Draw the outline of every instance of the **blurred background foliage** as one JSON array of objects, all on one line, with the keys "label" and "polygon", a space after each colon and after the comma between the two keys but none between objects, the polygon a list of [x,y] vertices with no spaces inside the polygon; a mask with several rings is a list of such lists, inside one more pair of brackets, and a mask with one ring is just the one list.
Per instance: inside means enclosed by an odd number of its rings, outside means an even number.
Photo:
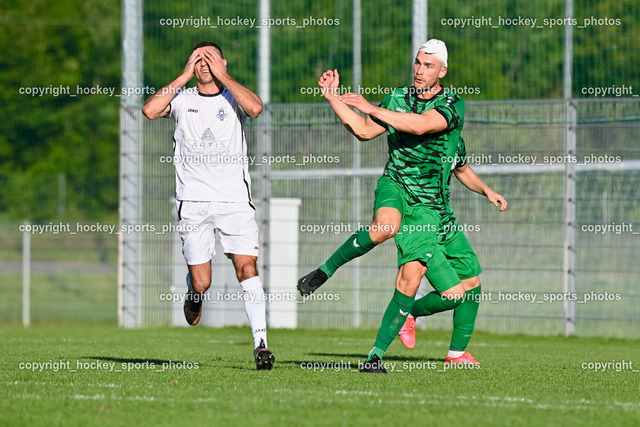
[{"label": "blurred background foliage", "polygon": [[[0,137],[0,219],[40,221],[61,220],[116,220],[118,204],[118,134],[120,97],[101,94],[76,95],[78,88],[112,88],[118,95],[121,84],[121,6],[119,1],[35,0],[1,0],[0,5],[0,99],[3,110]],[[461,94],[467,100],[554,99],[562,97],[563,46],[564,26],[544,26],[544,20],[564,18],[564,0],[495,0],[489,3],[454,1],[429,3],[429,35],[446,41],[449,51],[449,71],[444,84],[467,90]],[[144,85],[158,89],[179,75],[194,43],[205,39],[221,44],[232,76],[256,91],[258,58],[257,30],[248,26],[219,26],[218,18],[258,18],[258,6],[256,0],[239,0],[227,3],[202,1],[147,2],[144,11]],[[302,88],[315,87],[319,75],[327,68],[338,68],[343,86],[352,84],[352,34],[353,14],[351,2],[298,0],[272,3],[271,17],[282,21],[271,30],[271,101],[275,103],[321,103],[323,98],[302,93]],[[640,38],[640,8],[635,0],[575,0],[573,96],[577,98],[594,97],[581,91],[586,87],[628,86],[640,94],[638,42]],[[410,82],[410,69],[416,46],[411,46],[411,7],[409,1],[379,0],[362,2],[362,88],[407,86]],[[498,25],[500,18],[535,18],[542,28],[519,25],[504,26],[476,25],[483,16]],[[211,26],[169,26],[160,24],[161,19],[210,17]],[[449,25],[442,19],[475,18],[463,28]],[[49,91],[40,97],[21,92],[35,87]],[[601,25],[583,25],[584,20],[594,17]],[[366,98],[376,102],[385,95],[371,94]],[[317,24],[297,28],[312,17]]]}]

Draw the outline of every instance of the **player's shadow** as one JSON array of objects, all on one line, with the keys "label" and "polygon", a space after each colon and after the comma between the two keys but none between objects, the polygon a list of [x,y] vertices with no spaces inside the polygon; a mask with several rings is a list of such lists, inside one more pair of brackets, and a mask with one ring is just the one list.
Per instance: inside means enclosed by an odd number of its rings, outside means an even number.
[{"label": "player's shadow", "polygon": [[125,363],[142,364],[154,364],[158,365],[167,364],[174,362],[175,364],[175,361],[159,359],[137,358],[121,358],[115,357],[93,356],[86,356],[85,359],[92,359],[111,362]]},{"label": "player's shadow", "polygon": [[[309,360],[287,360],[283,361],[278,361],[277,363],[281,365],[293,365],[299,367],[304,366],[308,363],[314,363]],[[336,364],[339,362],[335,362]]]},{"label": "player's shadow", "polygon": [[[425,361],[442,362],[445,360],[443,358],[439,358],[420,356],[388,355],[384,355],[384,361]],[[355,353],[324,353],[314,352],[312,353],[306,353],[310,356],[340,357],[343,358],[353,358],[357,360],[363,360],[367,357],[361,353],[353,354]],[[308,359],[305,363],[310,361]]]},{"label": "player's shadow", "polygon": [[328,366],[340,366],[341,363],[349,366],[353,366],[354,368],[359,367],[359,363],[364,363],[365,357],[361,356],[357,359],[341,360],[338,361],[334,360],[329,361],[313,360],[308,359],[306,360],[292,360],[278,361],[277,364],[282,365],[291,365],[297,367],[301,367],[304,369],[305,366],[309,366],[314,363],[320,364],[325,363],[329,363],[333,365],[327,365],[326,370],[328,371],[333,369]]},{"label": "player's shadow", "polygon": [[[253,365],[241,365],[225,366],[225,368],[237,370],[242,371],[257,371],[255,364],[251,364]],[[276,366],[284,364],[279,361],[276,361],[274,370],[278,368]],[[269,370],[264,370],[267,371]],[[263,371],[258,371],[261,372]]]}]

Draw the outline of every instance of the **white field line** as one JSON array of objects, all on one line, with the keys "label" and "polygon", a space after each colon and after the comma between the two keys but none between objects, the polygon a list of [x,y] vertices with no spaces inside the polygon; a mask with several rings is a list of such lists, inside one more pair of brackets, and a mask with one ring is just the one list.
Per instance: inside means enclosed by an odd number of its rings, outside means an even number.
[{"label": "white field line", "polygon": [[[450,397],[438,395],[428,395],[420,393],[395,393],[391,392],[387,394],[366,390],[334,390],[335,395],[350,396],[368,396],[388,399],[392,395],[396,397],[403,397],[408,399],[402,400],[394,400],[395,405],[402,402],[413,405],[419,402],[425,402],[436,403],[446,405],[447,403],[464,401],[464,403],[479,406],[502,407],[530,407],[536,409],[581,410],[622,409],[632,411],[636,411],[640,410],[640,403],[630,402],[623,402],[601,403],[590,401],[584,399],[574,400],[557,401],[553,403],[547,403],[537,402],[529,398],[516,396],[475,396],[459,395],[454,397]],[[294,391],[283,389],[277,389],[272,392],[293,393]],[[309,390],[308,393],[316,393]],[[299,390],[294,393],[300,393]]]},{"label": "white field line", "polygon": [[[442,405],[462,403],[486,407],[522,408],[526,407],[543,410],[570,410],[589,411],[607,409],[622,410],[636,412],[640,410],[640,403],[632,402],[624,402],[600,403],[583,399],[577,400],[563,400],[552,403],[539,402],[529,398],[520,396],[509,396],[459,395],[452,397],[437,395],[428,395],[420,393],[383,393],[367,390],[336,390],[332,393],[344,400],[344,396],[350,396],[352,402],[359,402],[358,396],[364,396],[378,398],[381,402],[392,396],[406,398],[400,400],[394,399],[395,404],[404,403],[408,405],[435,403]],[[141,395],[129,396],[107,395],[102,393],[90,394],[75,393],[71,396],[63,395],[56,396],[61,399],[90,400],[131,401],[152,402],[175,402],[175,399],[156,396]],[[35,399],[39,400],[46,398],[50,400],[51,396],[34,393],[18,393],[10,397],[17,399]],[[312,394],[318,398],[316,391],[307,390],[273,389],[273,393],[301,394],[299,393]],[[73,384],[54,384],[43,382],[15,382],[4,383],[8,385],[30,384],[35,385],[59,385],[73,386]],[[191,402],[204,403],[220,401],[217,397],[190,399]],[[88,386],[111,388],[122,388],[117,384],[84,384]],[[325,398],[331,400],[330,396]]]},{"label": "white field line", "polygon": [[[73,383],[56,383],[48,382],[26,381],[13,381],[4,383],[4,385],[8,386],[13,385],[25,385],[48,386],[61,386],[73,387],[77,386]],[[79,385],[82,386],[101,388],[122,388],[122,384],[104,383],[90,383],[86,384],[84,383]],[[135,388],[139,388],[140,386],[131,383],[128,387]]]}]

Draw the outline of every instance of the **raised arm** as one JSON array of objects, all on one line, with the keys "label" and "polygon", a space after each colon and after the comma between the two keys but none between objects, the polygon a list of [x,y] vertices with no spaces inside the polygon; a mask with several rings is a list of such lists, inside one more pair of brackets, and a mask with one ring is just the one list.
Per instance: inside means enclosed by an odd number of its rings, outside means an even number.
[{"label": "raised arm", "polygon": [[196,62],[200,59],[199,50],[195,50],[191,55],[181,75],[180,76],[147,99],[142,109],[143,114],[149,119],[154,120],[162,117],[166,117],[170,112],[170,103],[180,89],[188,83],[194,75]]},{"label": "raised arm", "polygon": [[508,203],[504,197],[494,191],[487,185],[482,180],[472,169],[468,164],[455,168],[454,173],[457,179],[466,187],[470,190],[487,197],[489,201],[497,207],[500,206],[500,211],[504,211],[507,207]]},{"label": "raised arm", "polygon": [[327,70],[321,77],[318,83],[322,89],[323,96],[325,97],[340,120],[347,130],[361,141],[371,140],[385,132],[385,128],[374,122],[369,116],[363,117],[352,109],[338,97],[339,75],[337,70]]},{"label": "raised arm", "polygon": [[448,125],[446,119],[439,113],[432,109],[426,111],[422,114],[396,112],[370,104],[362,95],[354,93],[349,93],[339,97],[343,102],[356,108],[363,113],[374,116],[381,121],[401,132],[417,135],[422,135],[426,133],[436,133],[446,130]]},{"label": "raised arm", "polygon": [[228,74],[226,64],[218,51],[212,48],[210,49],[205,48],[201,50],[203,58],[207,63],[213,74],[229,91],[235,100],[250,117],[257,118],[263,109],[262,101],[258,95],[245,87]]}]

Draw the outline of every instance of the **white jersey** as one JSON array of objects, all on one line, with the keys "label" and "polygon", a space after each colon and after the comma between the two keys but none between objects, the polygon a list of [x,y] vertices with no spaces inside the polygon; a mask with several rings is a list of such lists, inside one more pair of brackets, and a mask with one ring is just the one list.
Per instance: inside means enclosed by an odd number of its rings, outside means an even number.
[{"label": "white jersey", "polygon": [[174,164],[176,172],[176,199],[187,201],[242,202],[251,202],[247,149],[244,128],[247,115],[226,88],[217,94],[201,94],[195,87],[179,92],[170,103],[170,114],[176,121],[174,136]]}]

